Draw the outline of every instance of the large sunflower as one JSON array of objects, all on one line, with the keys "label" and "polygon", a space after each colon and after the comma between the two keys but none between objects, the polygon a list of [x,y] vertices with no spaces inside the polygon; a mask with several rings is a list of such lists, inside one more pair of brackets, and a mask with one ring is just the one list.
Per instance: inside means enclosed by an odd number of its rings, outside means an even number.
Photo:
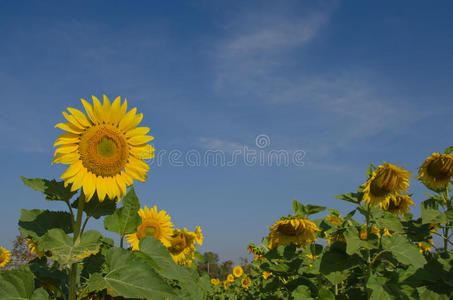
[{"label": "large sunflower", "polygon": [[126,237],[127,242],[130,243],[133,250],[139,250],[139,241],[146,236],[151,236],[161,241],[163,245],[167,247],[171,245],[170,240],[171,242],[173,227],[170,216],[163,210],[157,213],[157,207],[155,206],[149,210],[146,205],[144,209],[140,209],[138,213],[142,220],[142,222],[137,228],[137,232],[132,234],[127,234]]},{"label": "large sunflower", "polygon": [[58,146],[52,163],[70,164],[68,168],[61,176],[66,185],[72,183],[71,191],[75,191],[82,187],[87,203],[91,198],[96,192],[101,203],[107,195],[110,199],[121,199],[126,193],[126,187],[133,184],[133,180],[145,181],[149,167],[143,160],[154,157],[154,148],[148,144],[154,137],[146,135],[150,129],[146,127],[137,127],[143,118],[143,114],[136,114],[136,107],[127,112],[127,99],[122,104],[119,96],[111,103],[105,94],[102,106],[98,99],[93,96],[93,105],[82,99],[81,100],[87,114],[73,108],[68,108],[69,113],[62,112],[69,123],[60,123],[54,126],[66,131],[56,139],[54,147]]},{"label": "large sunflower", "polygon": [[432,155],[426,159],[420,168],[419,167],[418,177],[427,187],[435,190],[447,187],[453,175],[453,154],[446,154],[432,153]]},{"label": "large sunflower", "polygon": [[0,247],[0,268],[2,268],[4,267],[10,262],[11,258],[11,252],[2,247]]},{"label": "large sunflower", "polygon": [[410,205],[416,205],[408,195],[401,194],[399,195],[395,195],[397,196],[392,195],[385,200],[385,201],[381,203],[381,208],[386,211],[387,211],[396,215],[401,214],[399,215],[403,215],[406,213],[410,210]]},{"label": "large sunflower", "polygon": [[192,232],[188,232],[186,228],[182,230],[175,228],[171,237],[170,246],[169,244],[168,249],[175,263],[180,264],[185,264],[186,260],[190,260],[193,258],[193,254],[196,248],[195,244],[196,240],[196,234]]},{"label": "large sunflower", "polygon": [[408,192],[410,176],[410,171],[406,171],[395,165],[384,162],[384,165],[380,165],[372,174],[368,181],[364,184],[364,193],[362,201],[373,206],[380,204],[392,195],[396,195],[404,192]]},{"label": "large sunflower", "polygon": [[269,243],[269,247],[271,248],[279,244],[286,245],[294,243],[299,247],[303,248],[315,240],[316,240],[316,231],[319,231],[318,227],[312,222],[304,218],[295,217],[291,218],[284,218],[275,222],[275,224],[269,228],[271,232],[268,237]]}]

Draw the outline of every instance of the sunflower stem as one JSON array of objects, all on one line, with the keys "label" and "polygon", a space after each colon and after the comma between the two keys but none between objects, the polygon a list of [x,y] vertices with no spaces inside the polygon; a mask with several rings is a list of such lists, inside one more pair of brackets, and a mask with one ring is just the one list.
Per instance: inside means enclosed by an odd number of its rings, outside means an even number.
[{"label": "sunflower stem", "polygon": [[[83,214],[83,210],[85,202],[85,196],[83,192],[81,192],[78,203],[77,218],[74,224],[73,229],[74,234],[73,237],[74,242],[81,237],[81,227]],[[69,277],[69,295],[68,299],[71,300],[75,300],[76,298],[76,291],[77,271],[78,265],[77,263],[73,263],[70,270]]]},{"label": "sunflower stem", "polygon": [[120,240],[120,248],[125,248],[123,247],[124,245],[124,235],[121,235]]}]

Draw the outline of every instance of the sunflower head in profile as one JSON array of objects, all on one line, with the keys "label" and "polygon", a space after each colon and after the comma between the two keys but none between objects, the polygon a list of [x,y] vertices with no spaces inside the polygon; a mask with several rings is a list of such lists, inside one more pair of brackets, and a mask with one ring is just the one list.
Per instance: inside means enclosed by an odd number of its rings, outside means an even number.
[{"label": "sunflower head in profile", "polygon": [[2,268],[6,266],[10,261],[11,259],[11,252],[0,246],[0,268]]},{"label": "sunflower head in profile", "polygon": [[384,162],[384,165],[380,165],[372,174],[365,184],[361,185],[364,187],[364,193],[362,201],[365,201],[367,205],[376,206],[384,201],[389,197],[404,192],[408,192],[410,176],[410,171],[406,171],[395,165]]},{"label": "sunflower head in profile", "polygon": [[233,268],[233,275],[237,278],[241,277],[243,273],[243,270],[241,266],[237,266]]},{"label": "sunflower head in profile", "polygon": [[126,235],[126,241],[131,244],[132,250],[139,250],[139,244],[140,240],[147,236],[151,236],[161,241],[164,246],[168,247],[172,243],[170,243],[172,235],[173,227],[170,216],[162,209],[159,213],[156,206],[150,209],[146,205],[144,209],[140,209],[138,213],[141,218],[141,224],[137,227],[137,231],[134,233]]},{"label": "sunflower head in profile", "polygon": [[43,257],[45,254],[45,252],[44,251],[40,251],[38,247],[38,244],[31,239],[27,237],[26,242],[27,247],[31,254],[39,258]]},{"label": "sunflower head in profile", "polygon": [[[360,239],[365,240],[369,239],[368,238],[368,229],[366,224],[364,225],[363,225],[359,233],[359,235]],[[380,236],[379,230],[377,227],[373,226],[372,226],[369,231],[370,235],[374,235],[379,238],[380,238],[381,234]]]},{"label": "sunflower head in profile", "polygon": [[271,248],[277,245],[288,245],[294,242],[298,247],[303,248],[311,243],[316,240],[316,231],[319,231],[319,228],[312,222],[307,219],[299,217],[290,217],[288,218],[283,218],[277,221],[269,228],[271,232],[268,237],[269,243],[269,247]]},{"label": "sunflower head in profile", "polygon": [[144,182],[149,167],[144,160],[154,158],[154,148],[147,143],[154,139],[148,135],[149,127],[137,127],[143,118],[142,114],[136,114],[137,108],[127,111],[127,99],[122,104],[120,97],[116,98],[112,104],[105,94],[103,104],[93,95],[93,105],[82,99],[86,114],[74,108],[68,108],[68,113],[62,112],[67,121],[54,126],[67,132],[60,135],[53,146],[58,147],[55,152],[55,156],[52,163],[69,164],[68,168],[61,176],[66,186],[71,183],[71,192],[82,188],[87,203],[96,192],[101,203],[107,196],[111,199],[121,199],[126,193],[126,187],[133,184],[133,180]]},{"label": "sunflower head in profile", "polygon": [[418,243],[420,253],[426,252],[430,252],[433,246],[433,242],[432,239],[428,239],[426,242],[424,241]]},{"label": "sunflower head in profile", "polygon": [[324,235],[326,240],[329,245],[334,242],[342,242],[346,243],[346,240],[344,236],[343,231],[339,230],[340,231],[336,231],[330,234],[329,234],[326,232],[324,232]]},{"label": "sunflower head in profile", "polygon": [[422,165],[419,169],[418,176],[417,178],[421,180],[428,188],[435,190],[446,188],[449,184],[453,175],[453,154],[446,154],[432,153],[432,155],[426,159]]},{"label": "sunflower head in profile", "polygon": [[249,277],[248,276],[244,276],[241,281],[241,284],[242,288],[246,289],[247,291],[248,287],[249,289],[252,283]]},{"label": "sunflower head in profile", "polygon": [[196,238],[196,242],[200,245],[202,245],[203,241],[203,237],[201,228],[199,227],[201,226],[196,226],[195,233],[194,231]]},{"label": "sunflower head in profile", "polygon": [[187,229],[182,230],[175,228],[171,236],[170,245],[167,247],[173,259],[177,264],[184,265],[187,260],[192,260],[196,248],[195,244],[196,240],[196,234],[192,232],[187,231]]},{"label": "sunflower head in profile", "polygon": [[415,205],[415,204],[410,197],[410,196],[402,194],[398,194],[400,195],[392,195],[386,199],[386,200],[381,203],[381,208],[384,210],[396,215],[401,215],[401,216],[407,213],[410,209],[410,205]]},{"label": "sunflower head in profile", "polygon": [[343,221],[342,217],[338,215],[332,215],[334,214],[327,216],[326,219],[327,220],[331,223],[335,225],[335,226],[339,226],[339,224]]}]

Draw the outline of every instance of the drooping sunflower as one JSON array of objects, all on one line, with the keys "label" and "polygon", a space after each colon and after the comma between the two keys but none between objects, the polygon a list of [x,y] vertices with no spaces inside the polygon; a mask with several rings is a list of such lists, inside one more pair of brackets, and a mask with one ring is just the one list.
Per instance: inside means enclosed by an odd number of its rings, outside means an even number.
[{"label": "drooping sunflower", "polygon": [[175,228],[171,236],[170,245],[167,247],[174,261],[178,264],[182,264],[186,261],[192,259],[196,248],[195,244],[196,240],[196,235],[192,232],[188,232],[186,228],[182,230]]},{"label": "drooping sunflower", "polygon": [[233,268],[233,275],[237,278],[241,277],[243,273],[243,270],[241,266],[237,266]]},{"label": "drooping sunflower", "polygon": [[420,168],[418,173],[419,175],[417,178],[421,180],[428,188],[436,190],[441,189],[447,187],[453,175],[453,154],[446,154],[432,153],[432,155],[426,159]]},{"label": "drooping sunflower", "polygon": [[430,252],[433,246],[433,240],[431,239],[429,239],[425,242],[420,242],[418,243],[420,250],[419,248],[420,253],[426,252]]},{"label": "drooping sunflower", "polygon": [[410,171],[406,171],[395,165],[384,162],[384,165],[380,165],[372,174],[365,184],[361,185],[364,187],[364,193],[362,201],[373,206],[380,204],[392,195],[396,195],[404,192],[408,192],[410,176]]},{"label": "drooping sunflower", "polygon": [[201,226],[196,226],[195,233],[194,231],[196,238],[196,242],[200,245],[202,245],[203,241],[203,237],[201,228],[199,227]]},{"label": "drooping sunflower", "polygon": [[0,246],[0,268],[2,268],[6,266],[10,261],[11,259],[11,252]]},{"label": "drooping sunflower", "polygon": [[277,221],[269,228],[271,232],[268,237],[269,243],[269,247],[271,248],[279,244],[284,245],[295,243],[298,247],[303,248],[308,245],[312,242],[316,240],[316,231],[319,231],[319,228],[312,222],[307,219],[298,217],[291,217],[289,218],[283,218]]},{"label": "drooping sunflower", "polygon": [[252,283],[249,277],[248,276],[244,276],[241,281],[241,284],[242,288],[246,289],[246,290],[250,287]]},{"label": "drooping sunflower", "polygon": [[337,231],[330,234],[330,235],[325,232],[324,233],[325,238],[328,244],[330,245],[332,242],[337,241],[342,242],[346,242],[346,240],[344,236],[343,231]]},{"label": "drooping sunflower", "polygon": [[[369,239],[368,238],[368,230],[366,225],[363,225],[360,231],[359,235],[360,239],[365,240]],[[372,234],[380,238],[380,235],[378,227],[372,226],[370,230],[370,234]]]},{"label": "drooping sunflower", "polygon": [[26,242],[28,249],[32,255],[36,256],[39,258],[43,257],[45,254],[45,252],[44,251],[40,251],[38,247],[38,244],[31,239],[27,237]]},{"label": "drooping sunflower", "polygon": [[119,96],[112,102],[104,95],[104,101],[102,105],[98,99],[93,96],[93,106],[82,98],[81,100],[87,115],[74,108],[68,108],[69,113],[62,112],[68,123],[59,123],[54,127],[67,131],[58,137],[54,145],[57,149],[52,163],[70,164],[68,168],[61,176],[66,186],[72,182],[71,190],[75,191],[82,187],[87,203],[96,192],[101,203],[107,196],[111,199],[121,199],[126,193],[126,187],[132,185],[134,179],[144,183],[149,167],[144,160],[154,158],[154,148],[147,143],[154,139],[148,135],[149,127],[137,127],[143,118],[143,114],[136,114],[137,108],[127,111],[127,99],[122,104]]},{"label": "drooping sunflower", "polygon": [[230,282],[234,282],[235,278],[233,275],[234,274],[229,274],[228,273],[227,278],[226,280]]},{"label": "drooping sunflower", "polygon": [[264,258],[264,254],[265,254],[263,249],[258,247],[252,243],[248,245],[247,249],[250,253],[254,254],[254,261],[266,260],[265,256]]},{"label": "drooping sunflower", "polygon": [[410,196],[402,194],[398,194],[400,195],[392,195],[385,200],[381,203],[381,208],[384,210],[396,215],[401,215],[401,216],[407,213],[410,209],[410,205],[415,205],[415,204],[410,197]]},{"label": "drooping sunflower", "polygon": [[151,236],[161,241],[164,246],[168,247],[171,245],[171,241],[173,229],[173,225],[170,217],[164,209],[158,212],[156,206],[150,209],[146,205],[144,209],[140,209],[138,213],[142,220],[141,224],[137,227],[137,231],[134,233],[126,235],[126,241],[131,244],[132,250],[139,250],[139,244],[140,240],[147,236]]},{"label": "drooping sunflower", "polygon": [[334,215],[330,215],[326,217],[327,220],[333,224],[337,226],[343,221],[343,220],[341,216]]}]

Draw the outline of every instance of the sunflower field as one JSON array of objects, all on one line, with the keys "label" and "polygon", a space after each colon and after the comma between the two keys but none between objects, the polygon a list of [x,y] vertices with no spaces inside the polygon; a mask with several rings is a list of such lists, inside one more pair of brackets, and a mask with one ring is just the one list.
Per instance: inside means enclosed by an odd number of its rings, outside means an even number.
[{"label": "sunflower field", "polygon": [[[144,117],[135,108],[128,110],[128,102],[118,97],[112,103],[104,94],[102,102],[93,96],[93,103],[81,99],[85,112],[71,107],[62,113],[67,122],[54,126],[64,131],[56,140],[54,163],[69,165],[59,180],[21,177],[24,184],[43,195],[46,201],[60,201],[66,204],[66,211],[22,209],[18,227],[34,259],[19,268],[7,268],[11,258],[11,251],[0,246],[0,299],[63,299],[269,299],[453,299],[453,206],[450,193],[453,174],[453,146],[440,153],[432,153],[420,166],[416,175],[394,164],[385,162],[378,166],[370,165],[364,174],[364,182],[353,192],[336,196],[340,200],[350,202],[354,209],[342,216],[336,209],[293,201],[292,213],[270,224],[268,236],[259,245],[249,244],[248,249],[255,257],[249,268],[237,265],[223,278],[212,278],[198,267],[204,260],[196,248],[203,243],[202,229],[198,226],[190,230],[174,226],[168,213],[155,207],[142,207],[133,186],[134,181],[145,182],[149,168],[145,160],[154,158],[154,148],[148,143],[153,140],[148,127],[138,127]],[[420,217],[414,218],[410,208],[417,209],[409,193],[410,180],[420,180],[427,188],[427,199],[420,204]],[[104,229],[118,235],[118,243],[95,230],[86,230],[88,220],[103,218]]]}]

